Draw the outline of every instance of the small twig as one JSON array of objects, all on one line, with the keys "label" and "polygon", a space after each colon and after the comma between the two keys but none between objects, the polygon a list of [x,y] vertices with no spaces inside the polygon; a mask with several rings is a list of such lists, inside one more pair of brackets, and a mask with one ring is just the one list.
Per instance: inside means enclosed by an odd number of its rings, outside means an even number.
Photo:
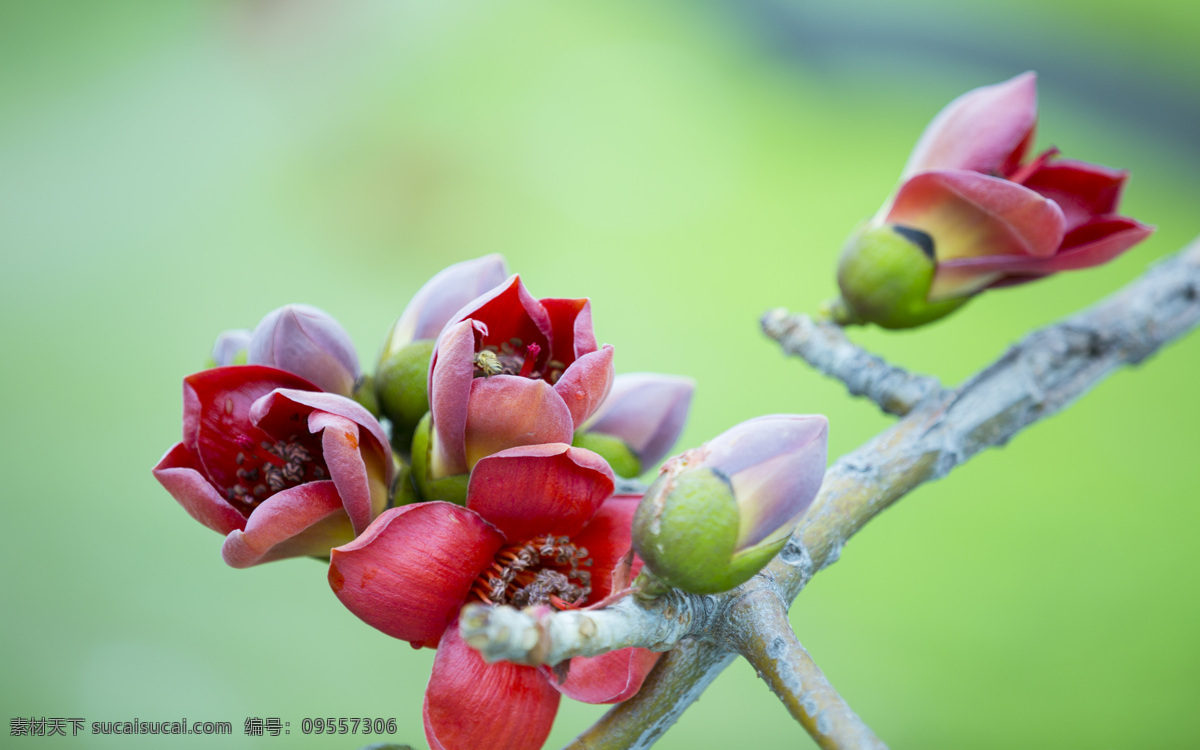
[{"label": "small twig", "polygon": [[555,612],[547,607],[531,607],[520,610],[507,606],[467,605],[461,612],[459,621],[461,637],[489,662],[502,660],[533,666],[552,665],[576,656],[593,656],[632,646],[639,646],[658,651],[668,650],[693,629],[698,611],[703,614],[705,608],[695,606],[702,597],[690,597],[680,592],[672,591],[656,599],[644,600],[629,596],[601,609]]},{"label": "small twig", "polygon": [[800,357],[821,373],[842,381],[852,395],[867,397],[888,414],[905,416],[924,401],[943,392],[940,383],[936,377],[916,374],[890,364],[849,341],[840,326],[827,322],[817,322],[805,315],[789,315],[786,310],[779,308],[767,312],[761,319],[761,326],[766,334],[777,341],[787,354]]},{"label": "small twig", "polygon": [[746,659],[818,745],[825,750],[885,750],[885,746],[836,691],[797,639],[789,622],[785,603],[766,587],[761,588],[741,598],[730,608],[729,619],[722,629],[722,642]]}]

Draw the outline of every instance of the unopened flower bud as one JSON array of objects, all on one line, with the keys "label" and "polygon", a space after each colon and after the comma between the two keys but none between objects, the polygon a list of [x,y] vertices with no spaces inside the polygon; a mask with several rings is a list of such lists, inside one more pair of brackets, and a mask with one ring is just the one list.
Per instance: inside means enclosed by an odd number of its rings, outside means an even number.
[{"label": "unopened flower bud", "polygon": [[578,431],[573,444],[595,451],[603,456],[618,475],[629,478],[637,476],[660,461],[674,445],[685,424],[695,384],[690,378],[649,373],[634,373],[615,376],[610,394],[597,411]]},{"label": "unopened flower bud", "polygon": [[427,389],[429,362],[435,341],[445,324],[465,305],[503,281],[507,274],[502,256],[494,254],[448,266],[430,279],[414,296],[390,331],[383,347],[376,370],[376,393],[381,411],[393,422],[393,442],[398,446],[408,446],[416,425],[429,409]]},{"label": "unopened flower bud", "polygon": [[837,277],[842,296],[829,312],[835,322],[846,324],[871,322],[885,328],[896,329],[914,327],[940,318],[965,303],[969,297],[959,297],[938,301],[929,301],[929,295],[936,268],[934,241],[928,234],[905,226],[889,224],[871,224],[854,234],[844,247],[839,262]]},{"label": "unopened flower bud", "polygon": [[419,422],[413,433],[411,452],[411,483],[417,497],[424,501],[443,501],[465,506],[470,473],[456,474],[435,478],[431,474],[430,458],[431,450],[431,416],[427,413]]},{"label": "unopened flower bud", "polygon": [[1150,235],[1154,228],[1116,213],[1128,172],[1060,157],[1055,147],[1029,158],[1037,119],[1036,75],[1029,71],[1004,82],[972,90],[954,100],[935,117],[919,139],[902,174],[900,185],[867,226],[852,237],[842,255],[837,277],[843,295],[825,311],[836,323],[849,324],[872,322],[887,328],[910,328],[941,318],[983,290],[1028,282],[1056,273],[1087,268],[1109,261]]},{"label": "unopened flower bud", "polygon": [[219,334],[212,348],[209,366],[213,367],[246,364],[248,348],[252,333],[246,329],[234,329],[225,331]]},{"label": "unopened flower bud", "polygon": [[347,333],[332,316],[313,306],[301,304],[290,304],[273,311],[264,317],[255,329],[249,344],[248,363],[270,366],[287,371],[304,378],[325,391],[351,397],[361,372],[353,345]]},{"label": "unopened flower bud", "polygon": [[633,546],[655,578],[673,587],[701,595],[729,590],[748,580],[780,551],[819,490],[825,471],[828,423],[824,416],[772,415],[745,421],[706,443],[669,461],[643,498],[633,520]]}]

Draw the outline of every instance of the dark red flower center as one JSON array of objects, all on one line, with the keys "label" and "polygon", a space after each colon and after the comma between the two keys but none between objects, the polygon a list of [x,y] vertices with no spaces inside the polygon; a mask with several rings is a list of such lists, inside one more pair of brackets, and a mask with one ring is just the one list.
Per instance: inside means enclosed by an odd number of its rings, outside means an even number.
[{"label": "dark red flower center", "polygon": [[495,556],[491,566],[480,575],[473,584],[471,592],[485,603],[522,607],[536,605],[549,605],[561,610],[583,606],[591,592],[591,573],[587,570],[593,563],[586,548],[574,546],[567,537],[557,537],[548,535],[521,544],[504,546]]},{"label": "dark red flower center", "polygon": [[499,345],[486,344],[475,357],[475,377],[487,377],[502,374],[545,380],[552,385],[557,382],[566,368],[564,364],[557,360],[548,360],[542,368],[538,370],[538,360],[543,348],[537,343],[524,344],[522,339],[515,337]]},{"label": "dark red flower center", "polygon": [[255,430],[260,440],[244,433],[231,436],[237,450],[234,460],[236,467],[236,482],[224,488],[226,497],[235,508],[247,515],[269,497],[281,491],[308,482],[329,478],[328,468],[323,459],[318,436],[307,434],[302,435],[292,434],[285,440],[273,440],[263,431]]}]

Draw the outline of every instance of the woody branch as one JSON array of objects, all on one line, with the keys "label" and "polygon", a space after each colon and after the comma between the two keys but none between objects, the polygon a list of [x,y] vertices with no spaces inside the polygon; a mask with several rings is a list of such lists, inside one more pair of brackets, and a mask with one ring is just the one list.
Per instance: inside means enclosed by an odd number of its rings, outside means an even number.
[{"label": "woody branch", "polygon": [[[473,608],[465,612],[460,623],[464,636],[491,658],[541,664],[633,645],[669,650],[636,696],[612,709],[570,746],[589,749],[647,747],[671,725],[732,659],[738,645],[723,635],[737,603],[754,590],[767,589],[781,602],[792,602],[815,573],[837,560],[846,541],[876,515],[919,485],[941,477],[985,448],[1004,444],[1022,429],[1068,406],[1119,367],[1138,363],[1200,323],[1200,244],[1200,239],[1092,308],[1028,335],[992,364],[955,389],[943,391],[932,378],[910,374],[854,347],[835,326],[775,310],[764,316],[763,329],[783,347],[893,413],[908,413],[903,419],[830,467],[819,495],[784,549],[758,576],[734,590],[710,597],[672,592],[668,600],[625,599],[613,607],[586,613],[597,634],[589,638],[577,613],[551,613],[521,619]],[[749,618],[748,626],[760,635],[795,640],[778,617]],[[840,698],[829,688],[814,710],[841,711]],[[817,739],[825,747],[858,747],[849,735],[843,744]],[[485,626],[497,616],[507,617],[504,630]]]}]

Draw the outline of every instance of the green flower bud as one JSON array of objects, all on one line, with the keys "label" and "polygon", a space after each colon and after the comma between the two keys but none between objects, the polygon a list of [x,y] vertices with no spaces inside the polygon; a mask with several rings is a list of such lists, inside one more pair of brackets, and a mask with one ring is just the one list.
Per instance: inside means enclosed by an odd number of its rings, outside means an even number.
[{"label": "green flower bud", "polygon": [[430,479],[430,450],[431,416],[427,413],[419,422],[413,434],[412,447],[412,462],[411,467],[413,484],[422,501],[445,501],[465,506],[470,473],[446,476],[438,479]]},{"label": "green flower bud", "polygon": [[827,312],[834,321],[844,325],[870,322],[885,328],[894,329],[915,327],[940,318],[964,304],[970,297],[960,297],[933,302],[928,299],[936,268],[933,240],[927,233],[895,224],[872,224],[855,233],[846,244],[839,259],[837,277],[842,299],[833,302]]},{"label": "green flower bud", "polygon": [[414,429],[429,409],[427,391],[429,363],[434,344],[434,340],[418,340],[383,355],[375,375],[375,393],[381,413],[391,421],[393,429],[392,436],[393,444],[400,449],[407,449],[412,439]]},{"label": "green flower bud", "polygon": [[749,579],[773,558],[787,541],[797,522],[816,496],[824,474],[827,444],[827,420],[822,416],[776,415],[753,419],[738,425],[703,445],[669,461],[644,496],[633,519],[632,544],[652,575],[667,585],[694,593],[707,594],[729,590]]},{"label": "green flower bud", "polygon": [[573,446],[584,448],[600,455],[618,476],[629,478],[636,477],[642,473],[642,465],[634,451],[620,438],[598,432],[576,432],[572,442]]},{"label": "green flower bud", "polygon": [[352,395],[352,398],[369,411],[374,416],[377,418],[381,416],[380,408],[375,389],[374,376],[363,374],[355,385]]}]

